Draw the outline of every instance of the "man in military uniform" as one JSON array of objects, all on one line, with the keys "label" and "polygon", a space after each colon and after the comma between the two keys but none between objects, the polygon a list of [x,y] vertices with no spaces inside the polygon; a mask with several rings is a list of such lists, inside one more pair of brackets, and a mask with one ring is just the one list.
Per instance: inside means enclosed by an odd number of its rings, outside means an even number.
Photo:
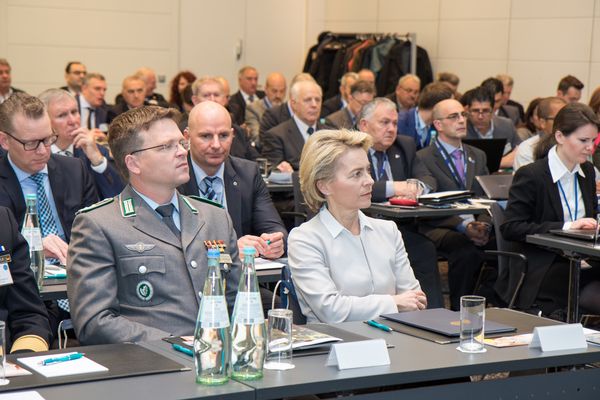
[{"label": "man in military uniform", "polygon": [[83,210],[75,219],[68,256],[68,290],[74,327],[81,343],[88,344],[149,341],[172,335],[192,335],[207,270],[205,241],[221,242],[222,253],[229,253],[233,262],[226,276],[226,293],[229,304],[233,303],[238,284],[240,267],[235,234],[231,220],[225,210],[178,194],[175,188],[189,180],[189,169],[186,157],[189,145],[173,120],[174,110],[151,106],[131,110],[117,117],[111,125],[109,132],[109,144],[117,166],[128,184],[119,195]]}]

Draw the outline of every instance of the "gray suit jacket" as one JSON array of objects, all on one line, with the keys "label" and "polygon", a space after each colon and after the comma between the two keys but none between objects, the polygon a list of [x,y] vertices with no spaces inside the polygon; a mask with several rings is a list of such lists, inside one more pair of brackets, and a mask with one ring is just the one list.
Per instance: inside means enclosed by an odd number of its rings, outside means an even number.
[{"label": "gray suit jacket", "polygon": [[[434,144],[422,149],[417,152],[417,157],[426,167],[435,179],[435,187],[432,187],[432,192],[437,192],[455,190],[461,189],[454,180],[452,173],[443,158],[436,145]],[[464,144],[463,145],[467,162],[466,177],[466,189],[474,192],[476,196],[483,196],[483,190],[475,178],[475,176],[484,175],[490,175],[487,167],[486,154],[481,150],[471,146]],[[420,224],[420,232],[427,235],[432,241],[437,242],[442,239],[448,229],[453,229],[460,224],[461,220],[460,216],[454,216],[446,218],[431,220],[427,223]],[[491,220],[487,214],[482,214],[476,219],[488,222]]]},{"label": "gray suit jacket", "polygon": [[[517,134],[516,129],[511,120],[504,117],[494,116],[493,119],[494,129],[492,133],[493,138],[507,138],[507,144],[510,144],[510,149],[505,149],[511,151],[522,142]],[[480,139],[480,137],[475,129],[472,124],[468,121],[467,128],[467,138],[472,139]],[[505,151],[505,155],[510,151]]]},{"label": "gray suit jacket", "polygon": [[[274,167],[278,165],[283,161],[287,161],[296,172],[299,168],[300,158],[305,141],[303,136],[300,132],[293,117],[268,131],[262,136],[262,153]],[[322,129],[321,124],[317,123],[316,130]]]},{"label": "gray suit jacket", "polygon": [[325,121],[325,126],[329,128],[336,129],[353,129],[355,124],[353,123],[352,118],[349,111],[347,107],[330,114]]},{"label": "gray suit jacket", "polygon": [[[231,220],[225,210],[178,194],[182,238],[181,243],[149,206],[131,187],[127,186],[120,195],[103,205],[79,214],[74,221],[68,257],[68,291],[72,318],[78,338],[82,344],[133,342],[156,340],[172,335],[191,335],[194,331],[197,313],[207,271],[205,240],[223,240],[234,262],[227,276],[226,294],[229,305],[233,304],[239,281],[240,269],[236,237]],[[127,199],[132,199],[134,207],[127,208]]]}]

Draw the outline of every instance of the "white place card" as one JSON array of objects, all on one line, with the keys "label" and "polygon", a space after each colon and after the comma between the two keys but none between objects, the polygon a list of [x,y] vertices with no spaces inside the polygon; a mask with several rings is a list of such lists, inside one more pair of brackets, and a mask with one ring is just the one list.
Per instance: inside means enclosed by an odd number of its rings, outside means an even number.
[{"label": "white place card", "polygon": [[0,400],[46,400],[36,391],[23,391],[21,392],[16,392],[10,393],[0,394]]},{"label": "white place card", "polygon": [[539,327],[534,327],[533,337],[529,346],[531,348],[539,348],[544,352],[549,351],[572,350],[587,349],[587,344],[582,325],[578,323],[579,324],[569,324]]},{"label": "white place card", "polygon": [[21,358],[17,358],[19,362],[36,372],[48,378],[62,376],[83,374],[97,372],[108,371],[108,369],[86,357],[79,358],[79,359],[56,363],[44,366],[42,363],[44,359],[66,356],[74,353],[65,353],[63,354],[56,354]]},{"label": "white place card", "polygon": [[381,339],[374,339],[370,340],[352,342],[332,344],[326,364],[326,366],[337,366],[339,370],[355,368],[371,367],[378,366],[389,365],[390,361],[387,346],[385,340]]}]

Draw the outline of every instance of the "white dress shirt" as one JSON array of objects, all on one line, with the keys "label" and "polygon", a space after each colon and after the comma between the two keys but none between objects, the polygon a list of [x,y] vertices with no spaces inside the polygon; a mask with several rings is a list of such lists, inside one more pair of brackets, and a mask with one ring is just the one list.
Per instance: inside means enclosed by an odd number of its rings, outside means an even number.
[{"label": "white dress shirt", "polygon": [[[577,194],[574,185],[577,173],[585,178],[585,175],[579,164],[576,164],[572,171],[569,171],[560,159],[557,153],[555,144],[550,150],[548,154],[548,162],[553,182],[558,186],[559,181],[563,190],[558,189],[564,216],[564,224],[563,229],[569,229],[572,222],[580,218],[585,217],[585,206],[580,186],[577,186]],[[577,202],[577,211],[575,211],[575,206]]]},{"label": "white dress shirt", "polygon": [[515,156],[513,163],[513,173],[517,171],[520,167],[534,162],[534,149],[537,145],[541,137],[540,133],[537,134],[523,141],[517,148]]},{"label": "white dress shirt", "polygon": [[340,224],[324,206],[317,216],[291,231],[288,241],[288,259],[302,312],[309,322],[337,323],[347,321],[357,321],[375,318],[381,314],[398,312],[393,296],[409,290],[420,289],[420,285],[416,278],[410,265],[401,235],[394,222],[370,218],[359,212],[360,235],[354,235]]}]

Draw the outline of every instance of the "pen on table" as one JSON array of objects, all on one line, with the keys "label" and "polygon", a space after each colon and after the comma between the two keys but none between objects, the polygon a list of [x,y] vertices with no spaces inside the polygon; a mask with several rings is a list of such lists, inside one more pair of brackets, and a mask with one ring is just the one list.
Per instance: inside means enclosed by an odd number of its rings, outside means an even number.
[{"label": "pen on table", "polygon": [[185,354],[189,356],[193,356],[194,354],[192,350],[178,344],[173,343],[172,345],[173,349],[180,352]]},{"label": "pen on table", "polygon": [[82,358],[85,354],[83,353],[75,353],[71,354],[59,357],[49,358],[45,359],[41,361],[41,364],[45,366],[53,364],[65,362],[75,360]]},{"label": "pen on table", "polygon": [[390,333],[394,330],[392,328],[386,325],[380,323],[374,320],[367,320],[369,321],[364,321],[364,323],[375,328],[382,330],[386,332]]}]

